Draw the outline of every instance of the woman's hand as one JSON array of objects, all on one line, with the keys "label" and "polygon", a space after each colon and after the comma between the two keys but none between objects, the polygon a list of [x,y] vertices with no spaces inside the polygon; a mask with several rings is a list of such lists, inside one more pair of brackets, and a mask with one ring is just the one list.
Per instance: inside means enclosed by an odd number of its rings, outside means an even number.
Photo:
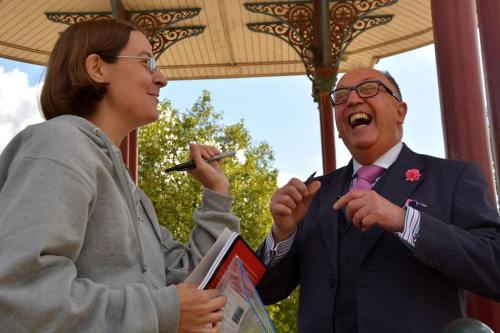
[{"label": "woman's hand", "polygon": [[205,187],[216,192],[223,193],[229,193],[229,181],[219,167],[221,160],[218,161],[206,162],[206,160],[220,153],[218,149],[212,146],[195,144],[190,144],[190,159],[194,161],[197,167],[188,172],[194,177]]},{"label": "woman's hand", "polygon": [[176,286],[179,299],[180,316],[178,332],[187,333],[214,333],[219,331],[217,324],[222,321],[224,317],[222,309],[226,302],[225,296],[217,296],[215,290],[200,290],[194,285],[181,283]]}]

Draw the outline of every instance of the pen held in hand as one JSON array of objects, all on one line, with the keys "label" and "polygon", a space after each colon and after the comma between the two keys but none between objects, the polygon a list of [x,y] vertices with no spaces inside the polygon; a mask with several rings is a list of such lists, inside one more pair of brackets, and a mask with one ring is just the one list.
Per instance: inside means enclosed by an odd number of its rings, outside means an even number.
[{"label": "pen held in hand", "polygon": [[[185,171],[196,168],[196,163],[192,160],[190,160],[190,161],[179,164],[169,168],[165,170],[166,173],[174,171]],[[237,153],[236,152],[235,150],[231,150],[217,155],[215,155],[211,158],[206,160],[206,162],[218,161],[224,158],[233,156]]]},{"label": "pen held in hand", "polygon": [[316,171],[312,173],[304,182],[305,185],[309,185],[314,179],[314,177],[316,173]]}]

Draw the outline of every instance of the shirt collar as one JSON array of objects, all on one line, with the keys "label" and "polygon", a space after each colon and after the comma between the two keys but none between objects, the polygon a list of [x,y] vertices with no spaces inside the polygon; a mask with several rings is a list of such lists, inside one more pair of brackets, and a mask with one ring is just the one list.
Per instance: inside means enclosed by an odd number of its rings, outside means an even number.
[{"label": "shirt collar", "polygon": [[[382,155],[372,163],[372,165],[376,165],[384,168],[384,169],[388,169],[396,160],[401,151],[403,146],[402,142],[399,142],[391,148]],[[357,161],[353,158],[353,175],[352,173],[353,177],[357,172],[363,165]]]}]

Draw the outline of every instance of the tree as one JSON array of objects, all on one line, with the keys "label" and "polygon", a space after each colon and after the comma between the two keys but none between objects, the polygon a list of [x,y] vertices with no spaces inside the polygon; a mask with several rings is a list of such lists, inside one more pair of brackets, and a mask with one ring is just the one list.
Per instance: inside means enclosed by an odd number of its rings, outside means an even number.
[{"label": "tree", "polygon": [[[252,144],[251,137],[242,120],[232,125],[223,125],[222,114],[215,111],[208,91],[204,91],[192,108],[183,113],[172,108],[168,99],[159,104],[160,120],[141,129],[139,133],[139,185],[149,196],[155,207],[160,223],[170,231],[175,239],[186,241],[193,226],[192,215],[193,211],[201,202],[201,185],[185,172],[163,173],[164,169],[187,160],[189,152],[189,143],[194,142],[213,145],[222,151],[235,150],[244,152],[244,159],[230,158],[224,160],[222,167],[230,182],[230,190],[234,198],[232,212],[241,219],[241,234],[254,250],[268,234],[272,221],[268,207],[272,193],[277,189],[277,170],[272,167],[273,153],[269,145],[264,142]],[[296,296],[282,303],[268,308],[279,332],[289,332],[296,331]]]}]

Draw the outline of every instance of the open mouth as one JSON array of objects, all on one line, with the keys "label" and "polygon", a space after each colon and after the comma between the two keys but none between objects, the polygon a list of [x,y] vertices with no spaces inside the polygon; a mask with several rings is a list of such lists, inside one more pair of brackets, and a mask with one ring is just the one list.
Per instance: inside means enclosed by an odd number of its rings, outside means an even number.
[{"label": "open mouth", "polygon": [[355,113],[349,117],[349,125],[354,129],[360,126],[367,126],[371,123],[372,119],[372,117],[365,113]]}]

